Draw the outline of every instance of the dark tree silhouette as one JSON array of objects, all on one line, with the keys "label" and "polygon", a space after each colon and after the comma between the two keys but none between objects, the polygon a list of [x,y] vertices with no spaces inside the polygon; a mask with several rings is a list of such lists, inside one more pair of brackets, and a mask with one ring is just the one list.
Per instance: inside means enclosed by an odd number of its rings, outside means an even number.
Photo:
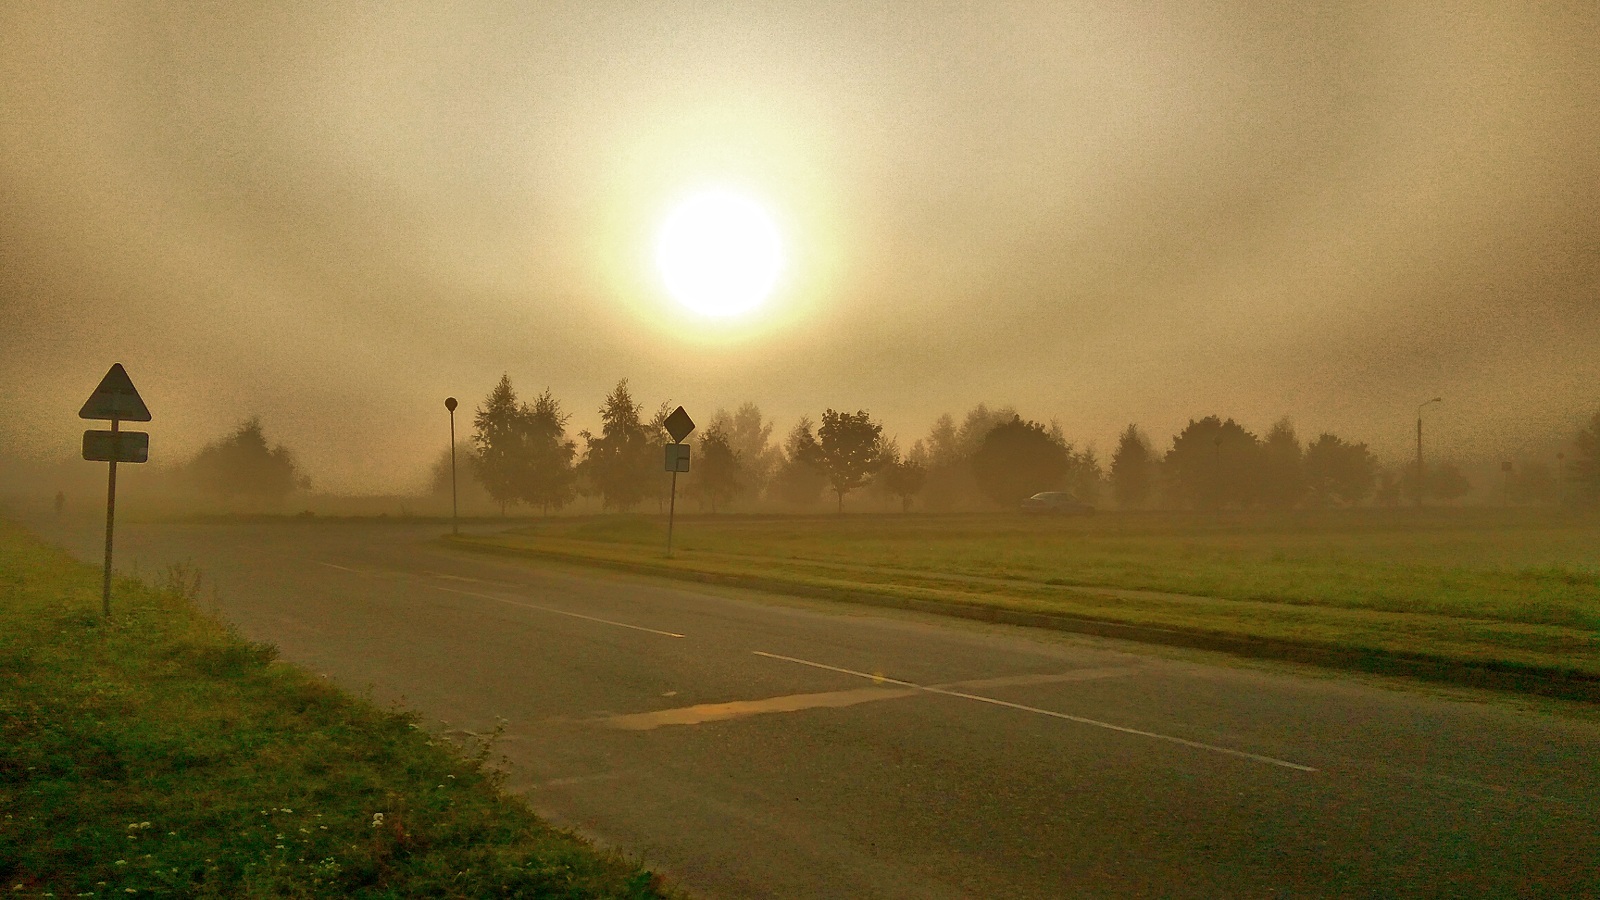
[{"label": "dark tree silhouette", "polygon": [[1575,453],[1570,464],[1571,478],[1574,483],[1574,495],[1579,501],[1591,504],[1600,503],[1600,411],[1596,411],[1586,428],[1580,430],[1574,439]]},{"label": "dark tree silhouette", "polygon": [[1197,421],[1193,420],[1174,439],[1173,446],[1166,454],[1165,461],[1174,485],[1186,502],[1199,509],[1218,509],[1225,505],[1250,506],[1258,497],[1261,445],[1256,437],[1231,419],[1224,421],[1214,415]]},{"label": "dark tree silhouette", "polygon": [[1268,508],[1282,510],[1293,508],[1305,497],[1307,489],[1305,462],[1301,444],[1289,419],[1285,418],[1278,421],[1269,432],[1261,447],[1260,499]]},{"label": "dark tree silhouette", "polygon": [[713,424],[702,434],[699,442],[700,458],[694,470],[693,481],[695,492],[709,504],[711,513],[715,514],[719,503],[725,505],[738,495],[741,487],[741,462],[720,424]]},{"label": "dark tree silhouette", "polygon": [[770,487],[776,498],[795,507],[815,506],[828,482],[821,466],[821,449],[813,432],[813,426],[809,417],[802,417],[787,436],[783,449],[783,459],[778,465]]},{"label": "dark tree silhouette", "polygon": [[1036,493],[1060,488],[1066,481],[1072,462],[1070,451],[1040,423],[1013,417],[1011,421],[992,428],[971,458],[971,469],[980,489],[990,499],[1004,507],[1016,508],[1024,498]]},{"label": "dark tree silhouette", "polygon": [[887,454],[878,478],[885,492],[900,499],[902,512],[910,511],[912,500],[922,489],[927,479],[927,470],[920,462],[913,458],[901,458],[898,453],[892,451]]},{"label": "dark tree silhouette", "polygon": [[1349,443],[1329,433],[1323,433],[1305,451],[1304,466],[1311,501],[1319,505],[1357,505],[1373,493],[1378,464],[1376,458],[1364,443]]},{"label": "dark tree silhouette", "polygon": [[228,501],[242,500],[247,503],[262,505],[280,502],[297,489],[308,489],[311,483],[300,471],[293,453],[281,444],[269,447],[259,417],[253,417],[238,426],[229,436],[205,446],[188,465],[189,475],[199,488]]},{"label": "dark tree silhouette", "polygon": [[527,428],[525,407],[519,403],[508,375],[504,375],[475,412],[472,442],[474,449],[471,459],[472,472],[504,514],[508,505],[520,500],[527,463],[525,447]]},{"label": "dark tree silhouette", "polygon": [[551,509],[560,510],[574,498],[576,477],[574,466],[576,443],[567,438],[565,427],[570,418],[547,388],[530,407],[523,407],[521,418],[524,430],[523,444],[526,460],[519,489],[519,498],[530,505],[540,507],[542,513],[547,515]]},{"label": "dark tree silhouette", "polygon": [[641,419],[643,407],[634,402],[628,388],[626,379],[622,379],[606,398],[599,411],[602,421],[602,430],[599,437],[587,431],[581,433],[587,445],[587,453],[582,465],[592,485],[600,492],[604,508],[625,511],[637,506],[652,490],[657,480],[654,476],[661,467],[658,443]]},{"label": "dark tree silhouette", "polygon": [[842,513],[843,498],[849,493],[866,485],[882,464],[881,425],[871,421],[869,414],[859,410],[853,414],[827,409],[824,413],[818,435],[820,465],[838,499],[838,511]]},{"label": "dark tree silhouette", "polygon": [[1155,461],[1148,441],[1133,423],[1122,434],[1112,458],[1111,471],[1112,492],[1118,506],[1125,509],[1141,508],[1149,502],[1155,475]]}]

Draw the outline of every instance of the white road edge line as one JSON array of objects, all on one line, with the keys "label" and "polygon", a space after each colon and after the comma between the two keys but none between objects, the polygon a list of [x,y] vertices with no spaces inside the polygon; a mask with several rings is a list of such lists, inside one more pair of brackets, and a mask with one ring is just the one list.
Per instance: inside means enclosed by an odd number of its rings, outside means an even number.
[{"label": "white road edge line", "polygon": [[1318,772],[1316,768],[1271,757],[1114,724],[1092,719],[973,694],[917,684],[910,682],[757,650],[752,651],[755,655],[850,675],[877,682],[894,684],[930,693],[961,698],[1065,720],[1128,734],[1160,740],[1193,748],[1251,760],[1303,772]]},{"label": "white road edge line", "polygon": [[313,560],[316,564],[342,571],[358,574],[367,574],[359,570],[331,563],[321,561]]},{"label": "white road edge line", "polygon": [[685,638],[684,634],[663,631],[562,610],[471,591],[462,590],[435,585],[428,585],[436,590],[480,598],[511,605],[628,629],[674,638]]}]

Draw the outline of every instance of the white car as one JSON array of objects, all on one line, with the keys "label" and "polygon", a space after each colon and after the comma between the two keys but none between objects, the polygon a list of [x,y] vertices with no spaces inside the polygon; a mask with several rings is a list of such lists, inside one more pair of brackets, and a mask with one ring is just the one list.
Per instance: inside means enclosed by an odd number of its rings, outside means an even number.
[{"label": "white car", "polygon": [[1094,507],[1079,500],[1070,493],[1062,492],[1041,492],[1023,500],[1021,504],[1021,510],[1026,513],[1072,515],[1089,515],[1094,513]]}]

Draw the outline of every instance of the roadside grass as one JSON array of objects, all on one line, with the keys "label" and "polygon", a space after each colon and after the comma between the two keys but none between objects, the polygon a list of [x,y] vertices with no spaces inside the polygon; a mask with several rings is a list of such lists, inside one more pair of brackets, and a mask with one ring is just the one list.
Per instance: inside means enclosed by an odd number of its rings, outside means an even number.
[{"label": "roadside grass", "polygon": [[1504,664],[1600,675],[1600,520],[1551,510],[1360,510],[1266,514],[1111,514],[1065,519],[1007,516],[884,516],[692,517],[678,522],[674,559],[664,559],[664,525],[659,519],[634,516],[553,519],[497,535],[458,538],[455,545],[552,557],[670,575],[718,577],[755,586],[929,600],[1173,629],[1430,657],[1477,664]]},{"label": "roadside grass", "polygon": [[110,622],[100,616],[100,573],[0,520],[0,893],[22,896],[375,897],[664,897],[658,877],[539,820],[525,805],[498,792],[500,776],[489,764],[490,740],[470,754],[428,734],[409,713],[380,710],[274,658],[273,646],[246,642],[193,608],[200,581],[194,571],[171,569],[158,587],[125,578],[116,581]]}]

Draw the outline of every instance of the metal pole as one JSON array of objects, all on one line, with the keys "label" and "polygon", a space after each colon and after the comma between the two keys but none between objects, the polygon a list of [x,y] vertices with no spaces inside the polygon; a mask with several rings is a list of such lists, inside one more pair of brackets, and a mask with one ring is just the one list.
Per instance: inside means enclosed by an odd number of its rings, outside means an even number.
[{"label": "metal pole", "polygon": [[1424,477],[1422,441],[1422,418],[1420,408],[1418,412],[1416,433],[1417,449],[1416,469],[1417,473],[1416,488],[1416,508],[1421,509],[1423,505]]},{"label": "metal pole", "polygon": [[669,525],[667,539],[667,547],[666,554],[669,559],[672,555],[672,547],[673,527],[675,516],[675,498],[676,476],[677,474],[676,467],[672,473],[671,488],[669,504]]},{"label": "metal pole", "polygon": [[102,596],[103,604],[103,616],[109,620],[112,577],[114,514],[116,485],[117,459],[120,455],[120,443],[119,420],[113,416],[111,420],[111,459],[109,465],[107,509],[106,519],[103,588]]},{"label": "metal pole", "polygon": [[454,409],[450,408],[451,460],[452,496],[452,534],[459,534],[457,488],[456,455],[456,440],[454,424]]}]

